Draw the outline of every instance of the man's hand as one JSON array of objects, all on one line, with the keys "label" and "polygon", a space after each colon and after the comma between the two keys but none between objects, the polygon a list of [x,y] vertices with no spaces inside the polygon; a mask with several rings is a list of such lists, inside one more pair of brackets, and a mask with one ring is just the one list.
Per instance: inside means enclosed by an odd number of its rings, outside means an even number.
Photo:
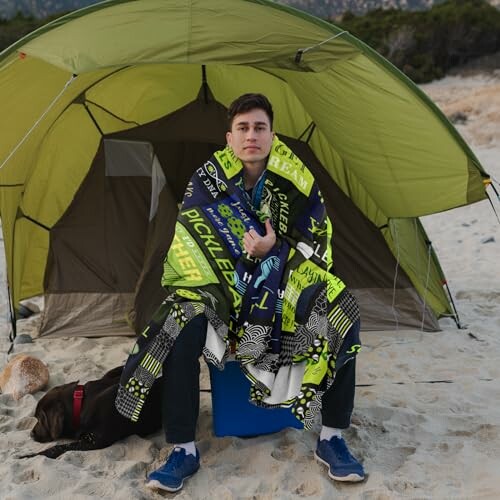
[{"label": "man's hand", "polygon": [[276,243],[276,235],[269,218],[265,221],[266,236],[261,236],[253,229],[245,233],[243,237],[243,247],[248,254],[253,257],[263,258]]}]

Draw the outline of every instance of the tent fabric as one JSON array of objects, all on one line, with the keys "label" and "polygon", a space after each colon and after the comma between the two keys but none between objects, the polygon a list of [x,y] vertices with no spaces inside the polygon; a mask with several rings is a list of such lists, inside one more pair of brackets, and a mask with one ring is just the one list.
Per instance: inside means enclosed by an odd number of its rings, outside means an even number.
[{"label": "tent fabric", "polygon": [[[200,165],[216,150],[222,147],[225,133],[226,109],[213,101],[206,102],[200,98],[168,116],[145,125],[113,134],[103,139],[104,146],[113,144],[115,156],[123,161],[129,158],[129,165],[123,167],[121,172],[131,174],[143,167],[134,167],[138,161],[130,149],[156,151],[160,165],[164,165],[167,188],[163,191],[158,214],[149,225],[147,218],[150,188],[149,171],[142,170],[146,183],[133,182],[128,191],[123,184],[114,190],[111,184],[102,190],[102,179],[110,168],[105,154],[97,154],[90,172],[70,208],[51,230],[51,248],[46,275],[52,278],[44,287],[50,298],[46,302],[50,306],[58,295],[66,294],[77,287],[90,293],[98,290],[111,296],[118,287],[112,271],[123,266],[116,261],[117,248],[113,249],[107,241],[120,241],[119,245],[128,245],[119,238],[126,224],[129,244],[122,252],[134,253],[121,277],[121,291],[135,289],[135,305],[129,304],[132,321],[140,332],[166,295],[160,285],[162,261],[171,240],[177,207],[176,202],[181,200],[187,183],[194,169]],[[335,236],[333,240],[335,271],[342,279],[346,279],[361,303],[365,330],[386,327],[394,322],[393,299],[393,286],[397,288],[396,299],[398,321],[408,326],[420,327],[423,304],[405,273],[401,271],[394,285],[393,278],[396,262],[379,231],[356,207],[331,179],[307,144],[296,139],[282,138],[303,161],[307,162],[324,194],[327,209],[335,224]],[[77,294],[74,305],[70,297],[64,303],[68,317],[72,317],[72,311],[81,309],[81,298]],[[437,324],[432,313],[427,311],[425,326],[429,329],[437,329]],[[45,331],[45,323],[42,327],[43,334],[50,335],[55,328]],[[200,142],[184,142],[192,135]],[[414,318],[411,311],[422,311]],[[95,235],[87,234],[91,225]],[[354,237],[350,227],[358,228]],[[91,330],[102,328],[98,322]],[[140,196],[133,193],[141,190],[145,193]],[[63,316],[60,304],[56,312]],[[141,229],[148,227],[147,236]],[[125,182],[125,176],[120,176],[121,183]],[[112,208],[117,205],[121,208],[117,211]],[[106,217],[97,217],[101,211]],[[124,319],[128,311],[122,310]],[[131,233],[139,236],[130,239]],[[439,287],[435,293],[440,298]],[[134,203],[128,203],[136,195]],[[100,208],[109,203],[109,208]]]},{"label": "tent fabric", "polygon": [[[332,205],[337,272],[371,308],[372,325],[417,324],[424,316],[426,328],[437,328],[435,317],[454,313],[442,287],[443,275],[417,217],[485,199],[483,179],[488,178],[474,154],[436,106],[408,79],[363,43],[332,25],[295,10],[262,0],[147,0],[137,1],[110,0],[70,14],[46,25],[0,54],[0,102],[2,106],[0,154],[0,211],[6,251],[9,282],[14,303],[35,294],[74,295],[76,303],[82,294],[132,295],[120,305],[120,314],[130,306],[130,318],[144,317],[145,301],[139,290],[149,288],[142,278],[156,266],[148,260],[156,252],[159,239],[150,199],[166,199],[173,210],[193,169],[223,143],[225,109],[238,94],[257,91],[267,94],[276,110],[275,130],[314,157],[329,193],[351,204],[345,214],[341,204]],[[151,144],[174,200],[162,192],[152,195],[152,176],[105,176],[104,140],[137,140]],[[107,261],[94,250],[105,248],[109,255]],[[166,216],[161,202],[156,209]],[[69,274],[82,278],[77,283]]]},{"label": "tent fabric", "polygon": [[44,308],[40,330],[41,337],[58,337],[81,336],[86,337],[119,336],[130,336],[132,332],[130,324],[127,320],[127,314],[133,305],[134,293],[75,293],[53,294],[48,291],[45,295]]}]

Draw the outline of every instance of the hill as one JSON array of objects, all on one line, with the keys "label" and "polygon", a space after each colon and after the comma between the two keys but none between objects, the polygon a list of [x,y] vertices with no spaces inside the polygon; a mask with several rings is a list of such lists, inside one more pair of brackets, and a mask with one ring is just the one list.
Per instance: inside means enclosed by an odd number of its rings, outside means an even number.
[{"label": "hill", "polygon": [[[306,11],[324,19],[337,19],[347,12],[350,12],[356,15],[362,15],[377,9],[395,9],[409,11],[420,11],[427,10],[439,4],[444,0],[277,0],[277,3],[285,4]],[[489,0],[490,4],[500,8],[500,0]]]},{"label": "hill", "polygon": [[471,61],[500,51],[500,11],[483,0],[449,0],[423,12],[412,12],[392,9],[388,10],[377,9],[363,16],[356,16],[348,12],[336,23],[369,45],[380,53],[417,83],[426,82],[443,77],[451,68],[464,65]]},{"label": "hill", "polygon": [[[292,6],[311,13],[324,19],[335,19],[348,11],[358,15],[380,8],[387,9],[398,9],[414,11],[429,9],[443,0],[275,0],[279,3]],[[97,0],[0,0],[0,18],[9,19],[13,17],[19,12],[25,16],[29,16],[40,19],[62,12],[67,12],[97,3]],[[500,0],[488,0],[491,5],[500,6]]]},{"label": "hill", "polygon": [[97,0],[0,0],[0,18],[5,19],[10,19],[14,17],[19,13],[26,17],[31,17],[37,19],[42,19],[60,13],[76,10],[92,4],[98,3]]}]

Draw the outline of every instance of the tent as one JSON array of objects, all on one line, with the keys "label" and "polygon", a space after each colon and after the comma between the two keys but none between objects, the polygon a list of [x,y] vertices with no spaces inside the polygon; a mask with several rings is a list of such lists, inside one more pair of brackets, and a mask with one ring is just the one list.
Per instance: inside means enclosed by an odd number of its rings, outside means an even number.
[{"label": "tent", "polygon": [[0,54],[0,205],[11,297],[16,308],[23,298],[43,294],[46,300],[40,335],[62,336],[73,335],[92,336],[130,334],[141,329],[164,296],[160,284],[162,261],[171,239],[178,206],[190,175],[211,153],[225,144],[226,106],[243,92],[263,92],[270,98],[276,112],[275,131],[310,166],[320,185],[334,226],[334,271],[347,283],[360,302],[364,330],[413,327],[437,330],[439,316],[455,315],[439,264],[418,217],[485,199],[485,173],[477,159],[447,119],[418,88],[386,60],[344,30],[302,12],[263,0],[109,0],[64,16],[35,31]]}]

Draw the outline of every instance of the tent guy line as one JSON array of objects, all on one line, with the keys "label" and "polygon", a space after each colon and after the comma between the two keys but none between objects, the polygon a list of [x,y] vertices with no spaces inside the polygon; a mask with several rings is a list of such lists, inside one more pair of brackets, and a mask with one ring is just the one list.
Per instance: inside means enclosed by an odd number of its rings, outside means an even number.
[{"label": "tent guy line", "polygon": [[73,74],[66,83],[63,88],[32,126],[26,133],[5,159],[0,166],[0,170],[5,166],[10,159],[27,139],[52,108],[62,96],[71,84],[75,80],[77,76]]},{"label": "tent guy line", "polygon": [[349,32],[345,30],[342,31],[314,45],[310,46],[306,48],[298,49],[295,57],[295,61],[298,65],[300,63],[303,55],[307,52],[314,49],[318,48],[324,44],[339,37],[344,34],[348,34]]}]

